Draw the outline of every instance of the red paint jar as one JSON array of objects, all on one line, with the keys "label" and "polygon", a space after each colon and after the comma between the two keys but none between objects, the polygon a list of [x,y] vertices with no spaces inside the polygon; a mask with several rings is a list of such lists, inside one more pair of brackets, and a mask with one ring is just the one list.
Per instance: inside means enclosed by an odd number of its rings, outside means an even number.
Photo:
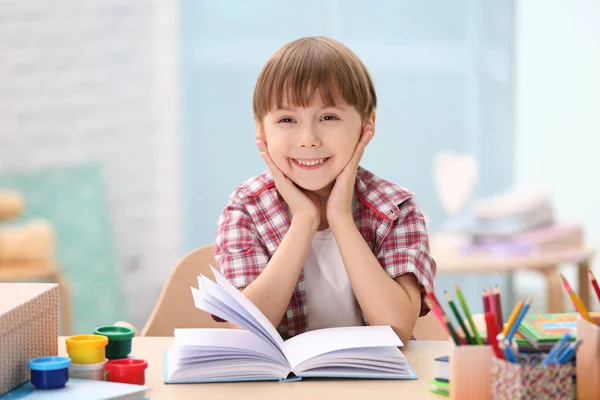
[{"label": "red paint jar", "polygon": [[128,383],[132,384],[145,385],[145,370],[147,369],[148,365],[147,361],[139,359],[115,359],[106,363],[107,380],[113,382]]}]

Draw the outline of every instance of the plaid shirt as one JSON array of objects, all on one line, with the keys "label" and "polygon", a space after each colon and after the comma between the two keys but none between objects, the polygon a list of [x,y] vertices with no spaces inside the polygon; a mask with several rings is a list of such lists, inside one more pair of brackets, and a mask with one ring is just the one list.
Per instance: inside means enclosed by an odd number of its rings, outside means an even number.
[{"label": "plaid shirt", "polygon": [[[418,280],[421,292],[421,317],[429,311],[423,300],[426,286],[433,287],[436,273],[436,265],[429,252],[428,238],[424,219],[410,192],[376,176],[363,168],[358,168],[355,189],[358,201],[354,213],[356,226],[386,272],[393,278],[406,273],[413,273]],[[248,180],[236,188],[219,219],[214,246],[214,255],[221,273],[238,288],[245,288],[260,274],[274,254],[289,228],[291,223],[285,209],[285,202],[276,189],[271,174],[267,171]],[[279,330],[283,336],[289,337],[305,332],[308,328],[304,275],[301,273]]]}]

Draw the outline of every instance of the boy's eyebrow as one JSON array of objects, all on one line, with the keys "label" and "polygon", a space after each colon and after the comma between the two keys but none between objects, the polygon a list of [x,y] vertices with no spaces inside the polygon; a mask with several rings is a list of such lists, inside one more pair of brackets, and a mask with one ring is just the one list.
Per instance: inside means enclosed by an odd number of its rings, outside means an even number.
[{"label": "boy's eyebrow", "polygon": [[[330,106],[325,106],[321,107],[321,110],[326,109],[336,109],[340,111],[344,111],[346,109],[345,108],[341,106],[332,105]],[[276,111],[287,111],[291,112],[295,111],[296,108],[292,108],[288,106],[282,106],[277,108],[276,107]]]},{"label": "boy's eyebrow", "polygon": [[321,108],[324,109],[336,109],[340,111],[344,111],[345,109],[344,107],[340,106],[333,105],[331,106],[325,106]]}]

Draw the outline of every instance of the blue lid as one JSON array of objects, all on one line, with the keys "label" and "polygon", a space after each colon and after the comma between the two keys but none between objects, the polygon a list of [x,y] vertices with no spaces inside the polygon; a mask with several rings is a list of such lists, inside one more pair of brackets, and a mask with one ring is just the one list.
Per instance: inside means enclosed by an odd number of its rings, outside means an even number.
[{"label": "blue lid", "polygon": [[61,369],[68,368],[71,364],[71,359],[67,357],[53,356],[48,356],[50,357],[45,357],[30,359],[27,364],[29,369],[33,370],[44,371],[56,370]]}]

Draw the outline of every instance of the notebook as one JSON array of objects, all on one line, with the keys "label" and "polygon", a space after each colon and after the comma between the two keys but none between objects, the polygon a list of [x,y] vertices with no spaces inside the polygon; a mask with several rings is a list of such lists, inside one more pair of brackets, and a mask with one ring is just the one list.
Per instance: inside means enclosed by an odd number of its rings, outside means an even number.
[{"label": "notebook", "polygon": [[550,348],[562,338],[567,332],[575,336],[576,334],[576,324],[578,313],[546,313],[544,314],[527,314],[524,318],[519,327],[519,332],[534,346],[539,350],[546,350]]},{"label": "notebook", "polygon": [[429,389],[430,392],[443,396],[448,397],[450,396],[450,386],[449,382],[445,382],[437,379],[433,379],[428,382],[431,386]]},{"label": "notebook", "polygon": [[191,288],[194,302],[196,307],[232,323],[244,329],[175,329],[174,342],[165,355],[164,383],[187,383],[268,380],[297,380],[316,377],[325,378],[406,379],[418,379],[399,347],[404,345],[390,326],[361,326],[323,329],[306,332],[284,341],[275,328],[259,309],[215,269],[211,267],[217,283],[203,276],[198,276],[198,288]]},{"label": "notebook", "polygon": [[44,390],[36,389],[29,381],[10,392],[0,396],[0,400],[15,400],[19,399],[34,400],[99,400],[103,399],[114,400],[141,400],[146,399],[146,391],[149,387],[141,385],[137,385],[85,379],[70,378],[64,388],[48,390]]}]

